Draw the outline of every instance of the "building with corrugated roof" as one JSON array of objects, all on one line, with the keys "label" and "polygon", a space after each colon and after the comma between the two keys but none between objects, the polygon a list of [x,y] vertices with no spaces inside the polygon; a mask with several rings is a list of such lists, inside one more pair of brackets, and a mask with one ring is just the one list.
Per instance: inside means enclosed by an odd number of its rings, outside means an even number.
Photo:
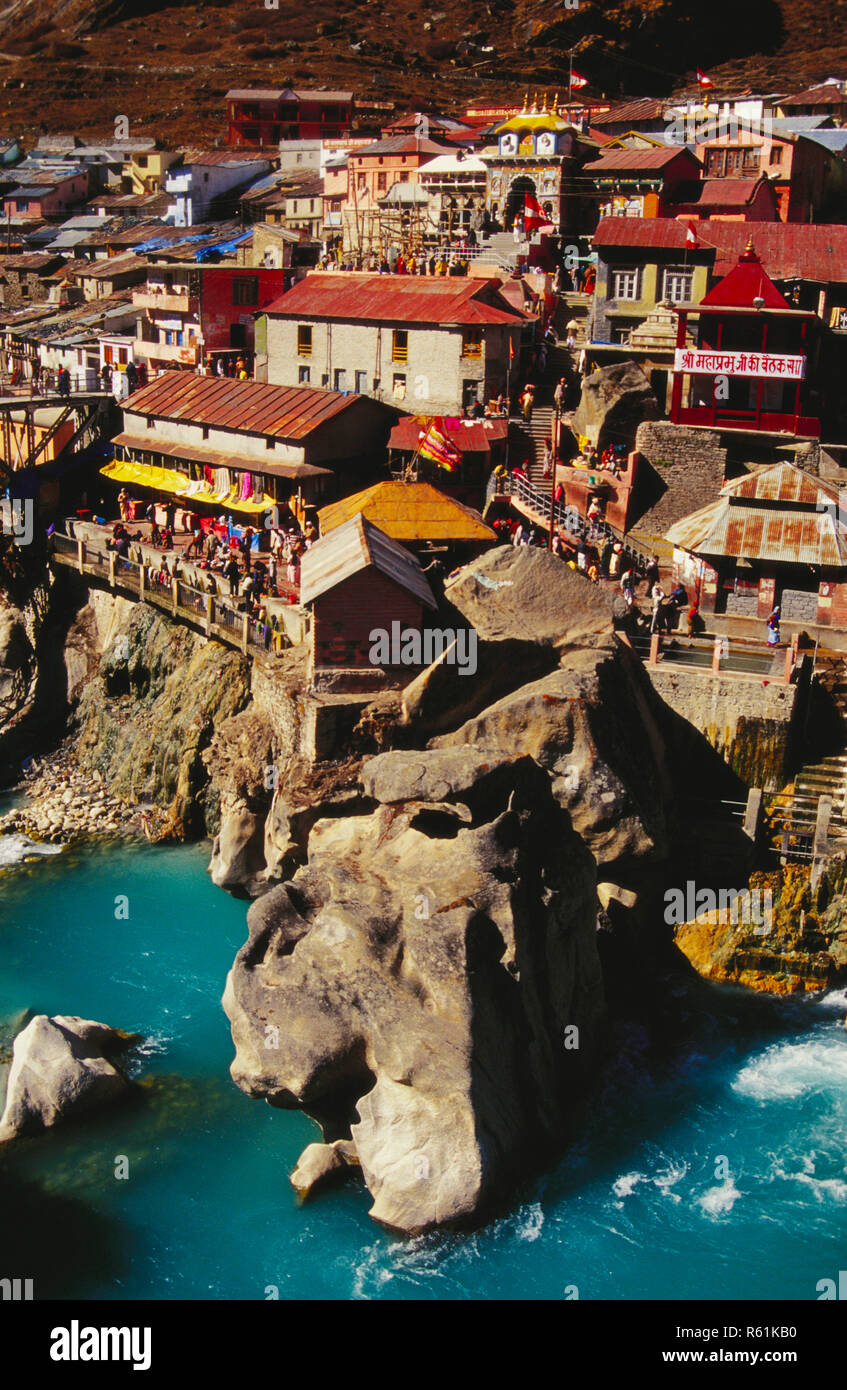
[{"label": "building with corrugated roof", "polygon": [[115,438],[117,468],[105,475],[121,482],[182,498],[184,505],[259,515],[272,503],[289,504],[297,515],[370,476],[383,456],[394,413],[370,400],[323,390],[276,387],[261,383],[170,370],[136,392],[124,402],[123,429]]},{"label": "building with corrugated roof", "polygon": [[316,272],[308,275],[267,309],[268,381],[288,385],[319,385],[336,390],[352,390],[418,413],[454,415],[478,401],[487,402],[505,390],[511,341],[516,358],[522,329],[531,322],[503,298],[496,280],[479,277],[390,275]]},{"label": "building with corrugated roof", "polygon": [[603,149],[597,158],[583,165],[583,175],[593,180],[596,185],[600,216],[658,217],[667,215],[668,205],[675,201],[681,189],[699,179],[702,165],[687,147],[655,146],[651,148],[623,148]]},{"label": "building with corrugated roof", "polygon": [[416,557],[359,511],[308,548],[301,558],[300,602],[311,609],[310,639],[311,675],[315,689],[354,690],[408,683],[423,663],[377,662],[374,633],[421,634],[425,612],[437,606],[428,582]]},{"label": "building with corrugated roof", "polygon": [[674,574],[698,600],[702,612],[765,619],[779,605],[783,619],[816,626],[847,627],[847,519],[838,485],[815,477],[790,462],[780,462],[726,482],[716,501],[683,518],[667,531],[665,539],[673,545]]},{"label": "building with corrugated roof", "polygon": [[227,143],[231,146],[275,146],[281,140],[339,138],[349,133],[352,124],[353,100],[351,91],[321,90],[285,87],[280,89],[231,89],[226,95],[228,128]]},{"label": "building with corrugated roof", "polygon": [[385,480],[321,509],[319,515],[321,534],[325,536],[360,513],[392,539],[405,545],[418,555],[440,555],[448,564],[448,568],[467,561],[497,542],[497,535],[483,520],[479,512],[461,503],[426,481]]}]

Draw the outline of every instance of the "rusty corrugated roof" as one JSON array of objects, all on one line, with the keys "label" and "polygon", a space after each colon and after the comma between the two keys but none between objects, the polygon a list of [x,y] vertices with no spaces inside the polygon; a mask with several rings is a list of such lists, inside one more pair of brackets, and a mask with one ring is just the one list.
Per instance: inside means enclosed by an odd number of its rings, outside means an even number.
[{"label": "rusty corrugated roof", "polygon": [[613,106],[607,111],[596,114],[593,118],[594,124],[599,127],[603,125],[644,120],[663,119],[666,102],[662,100],[651,98],[640,98]]},{"label": "rusty corrugated roof", "polygon": [[[693,256],[716,247],[714,270],[715,275],[726,274],[736,262],[752,232],[757,252],[772,279],[804,279],[824,283],[847,283],[847,225],[770,222],[759,222],[755,224],[709,221],[707,231],[708,244],[687,248]],[[637,218],[607,217],[602,219],[592,239],[595,248],[615,247],[686,250],[687,221],[670,218],[641,219]]]},{"label": "rusty corrugated roof", "polygon": [[319,513],[322,536],[339,527],[359,513],[396,541],[496,541],[495,533],[484,522],[479,513],[449,497],[427,482],[408,482],[387,480],[322,509]]},{"label": "rusty corrugated roof", "polygon": [[157,453],[172,458],[204,464],[214,468],[225,467],[260,475],[275,476],[294,480],[317,476],[331,476],[331,470],[304,463],[289,463],[260,460],[252,456],[239,454],[230,449],[222,451],[187,445],[169,440],[154,432],[144,436],[123,432],[114,437],[111,442],[140,451]]},{"label": "rusty corrugated roof", "polygon": [[826,482],[806,472],[787,460],[778,464],[764,467],[725,483],[721,490],[721,496],[730,496],[743,499],[799,503],[804,505],[825,506],[838,501],[839,491],[837,484]]},{"label": "rusty corrugated roof", "polygon": [[[322,271],[311,273],[267,307],[267,314],[336,320],[359,319],[378,321],[423,323],[431,325],[499,324],[519,326],[527,320],[508,306],[498,292],[499,280],[480,277],[429,277],[367,273],[335,273]],[[493,300],[487,303],[483,296]]]},{"label": "rusty corrugated roof", "polygon": [[123,404],[124,413],[134,412],[176,422],[190,422],[246,433],[300,440],[335,416],[358,405],[365,398],[317,388],[276,386],[262,383],[199,375],[180,371],[169,371],[134,393]]},{"label": "rusty corrugated roof", "polygon": [[437,606],[428,583],[417,560],[411,553],[358,513],[307,549],[301,559],[300,602],[306,604],[363,569],[373,566],[390,579],[413,594],[424,604],[433,609]]},{"label": "rusty corrugated roof", "polygon": [[741,504],[728,496],[685,517],[666,532],[665,539],[676,547],[707,556],[841,568],[847,565],[847,530],[837,518],[836,509],[802,512],[789,507],[767,508]]},{"label": "rusty corrugated roof", "polygon": [[599,159],[583,166],[583,173],[595,174],[607,171],[662,169],[684,153],[689,154],[692,162],[700,163],[691,153],[678,145],[658,148],[639,149],[631,148],[604,150]]}]

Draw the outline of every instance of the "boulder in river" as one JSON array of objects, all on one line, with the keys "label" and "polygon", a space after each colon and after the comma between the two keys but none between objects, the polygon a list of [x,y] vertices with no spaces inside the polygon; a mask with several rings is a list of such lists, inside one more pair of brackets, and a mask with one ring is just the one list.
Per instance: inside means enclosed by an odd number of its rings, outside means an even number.
[{"label": "boulder in river", "polygon": [[69,1117],[74,1117],[117,1098],[129,1089],[130,1083],[112,1061],[113,1056],[139,1040],[138,1035],[127,1034],[103,1024],[68,1016],[49,1017],[40,1013],[15,1038],[7,1082],[5,1106],[0,1122],[0,1142],[50,1127]]}]

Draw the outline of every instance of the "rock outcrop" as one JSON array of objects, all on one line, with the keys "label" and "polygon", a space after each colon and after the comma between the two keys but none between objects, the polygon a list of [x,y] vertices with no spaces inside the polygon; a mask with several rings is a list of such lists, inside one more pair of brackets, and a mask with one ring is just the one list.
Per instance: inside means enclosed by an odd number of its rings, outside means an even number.
[{"label": "rock outcrop", "polygon": [[626,442],[629,450],[633,448],[637,428],[643,421],[660,419],[661,411],[648,379],[640,366],[633,362],[625,362],[598,369],[583,380],[581,398],[574,414],[571,428],[576,436],[585,436],[600,452],[609,443]]},{"label": "rock outcrop", "polygon": [[593,861],[552,796],[548,776],[527,756],[494,764],[474,749],[382,754],[364,766],[363,782],[378,807],[369,814],[317,821],[308,839],[308,864],[253,905],[248,914],[249,939],[236,958],[223,998],[237,1048],[232,1077],[247,1093],[283,1107],[301,1106],[322,1124],[327,1141],[352,1138],[378,1221],[406,1232],[472,1219],[560,1140],[570,1104],[595,1050],[604,1010],[595,938],[596,899]]},{"label": "rock outcrop", "polygon": [[118,1098],[129,1089],[130,1083],[114,1063],[113,1056],[140,1039],[102,1024],[75,1017],[36,1015],[15,1038],[6,1087],[5,1107],[0,1122],[0,1143],[48,1128],[68,1118],[74,1118]]},{"label": "rock outcrop", "polygon": [[[252,905],[248,913],[249,936],[228,977],[224,1000],[237,1051],[231,1075],[247,1093],[281,1107],[301,1107],[322,1125],[326,1144],[310,1147],[291,1179],[301,1192],[340,1173],[335,1141],[354,1145],[377,1221],[407,1233],[476,1219],[560,1145],[575,1094],[590,1070],[605,1016],[598,944],[597,863],[603,864],[606,903],[636,904],[626,872],[660,858],[666,848],[669,787],[650,689],[632,653],[616,638],[607,601],[589,582],[543,551],[502,547],[470,563],[447,584],[449,601],[478,634],[485,656],[483,680],[461,678],[438,662],[404,693],[399,746],[371,757],[310,797],[289,784],[275,816],[282,870],[296,846],[301,867]],[[406,746],[441,728],[426,748]]]}]

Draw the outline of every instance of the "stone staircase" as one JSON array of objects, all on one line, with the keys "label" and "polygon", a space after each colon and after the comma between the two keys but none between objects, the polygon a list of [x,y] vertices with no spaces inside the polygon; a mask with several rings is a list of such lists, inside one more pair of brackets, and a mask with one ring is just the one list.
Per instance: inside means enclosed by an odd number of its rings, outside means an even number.
[{"label": "stone staircase", "polygon": [[824,795],[832,797],[834,819],[843,820],[847,817],[847,751],[824,757],[819,763],[802,766],[795,779],[795,799],[816,800]]},{"label": "stone staircase", "polygon": [[576,334],[577,352],[588,340],[588,322],[592,301],[592,296],[586,294],[574,292],[565,292],[560,297],[555,322],[557,332],[563,340],[566,335],[566,324],[573,319],[579,326]]},{"label": "stone staircase", "polygon": [[553,416],[553,409],[551,405],[536,405],[528,423],[521,418],[520,422],[513,421],[511,425],[510,458],[521,463],[528,455],[529,461],[524,467],[530,482],[534,488],[549,494],[551,487],[551,479],[544,479],[544,441],[551,436]]}]

